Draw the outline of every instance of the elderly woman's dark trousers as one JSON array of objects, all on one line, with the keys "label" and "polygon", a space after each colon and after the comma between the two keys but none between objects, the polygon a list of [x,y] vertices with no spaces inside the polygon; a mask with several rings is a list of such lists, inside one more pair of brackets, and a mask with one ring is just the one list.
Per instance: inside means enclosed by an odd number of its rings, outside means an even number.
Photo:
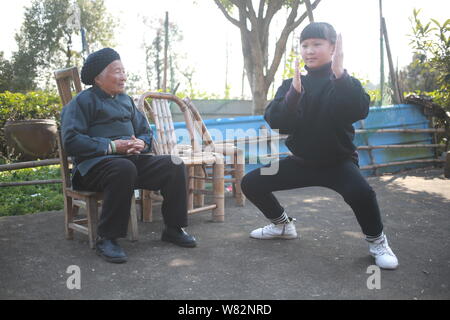
[{"label": "elderly woman's dark trousers", "polygon": [[85,176],[76,175],[77,183],[83,190],[103,192],[103,198],[102,211],[97,232],[100,237],[113,239],[126,237],[132,198],[135,189],[160,190],[164,199],[161,210],[165,225],[171,227],[187,227],[187,206],[186,171],[183,163],[176,164],[170,156],[133,155],[128,157],[106,159],[91,168]]},{"label": "elderly woman's dark trousers", "polygon": [[[261,175],[261,170],[257,169],[247,174],[243,179],[241,184],[243,192],[250,201],[261,210],[268,219],[275,219],[280,217],[284,210],[272,192],[313,186],[324,187],[331,189],[339,193],[345,201],[352,209],[363,232],[367,236],[378,236],[382,233],[383,227],[381,220],[380,213],[375,193],[361,173],[357,165],[351,160],[345,161],[335,165],[326,167],[313,167],[304,165],[297,159],[293,157],[289,157],[278,162],[279,167],[277,173],[273,175]],[[297,211],[301,212],[303,208],[299,207]]]}]

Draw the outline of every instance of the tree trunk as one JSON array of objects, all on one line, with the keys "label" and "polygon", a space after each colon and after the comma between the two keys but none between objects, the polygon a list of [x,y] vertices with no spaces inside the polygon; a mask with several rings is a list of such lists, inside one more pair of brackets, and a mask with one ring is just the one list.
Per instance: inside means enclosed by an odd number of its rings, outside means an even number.
[{"label": "tree trunk", "polygon": [[263,115],[267,104],[267,98],[268,90],[266,89],[264,90],[257,90],[259,91],[253,93],[253,114],[256,115]]}]

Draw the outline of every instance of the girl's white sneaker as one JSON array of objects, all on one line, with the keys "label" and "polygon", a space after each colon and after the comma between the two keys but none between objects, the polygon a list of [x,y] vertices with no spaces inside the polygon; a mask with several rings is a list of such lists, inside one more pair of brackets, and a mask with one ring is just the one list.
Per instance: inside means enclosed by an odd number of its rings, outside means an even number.
[{"label": "girl's white sneaker", "polygon": [[276,225],[273,223],[264,227],[253,230],[250,234],[250,238],[261,239],[294,239],[298,237],[294,223],[294,218],[290,222]]},{"label": "girl's white sneaker", "polygon": [[379,239],[369,243],[369,252],[375,259],[376,264],[381,268],[386,269],[396,269],[399,264],[397,258],[389,246],[386,236],[383,234]]}]

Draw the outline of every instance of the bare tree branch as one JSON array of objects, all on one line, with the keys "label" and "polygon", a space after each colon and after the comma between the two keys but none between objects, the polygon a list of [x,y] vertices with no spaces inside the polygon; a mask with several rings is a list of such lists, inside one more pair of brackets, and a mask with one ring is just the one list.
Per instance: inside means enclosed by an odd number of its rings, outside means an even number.
[{"label": "bare tree branch", "polygon": [[[293,24],[292,25],[289,31],[290,32],[291,32],[297,28],[301,23],[302,22],[305,20],[308,15],[306,12]],[[316,9],[316,8],[321,1],[322,0],[316,0],[312,5],[312,9]]]},{"label": "bare tree branch", "polygon": [[226,9],[220,1],[221,0],[214,0],[214,1],[219,8],[227,19],[236,26],[240,28],[241,29],[246,29],[246,27],[242,22],[237,20],[230,15],[227,11]]},{"label": "bare tree branch", "polygon": [[259,22],[258,24],[258,19],[255,12],[253,7],[252,0],[245,0],[245,4],[248,9],[248,17],[252,24],[255,28],[253,29],[257,29]]},{"label": "bare tree branch", "polygon": [[304,1],[307,11],[310,22],[314,22],[313,7],[312,9],[311,1],[309,0],[304,0]]},{"label": "bare tree branch", "polygon": [[262,19],[265,17],[263,16],[264,14],[265,0],[260,0],[259,6],[258,19]]},{"label": "bare tree branch", "polygon": [[268,7],[266,13],[266,17],[264,17],[263,32],[268,34],[269,30],[270,24],[274,16],[281,8],[283,4],[283,0],[273,0],[268,2]]},{"label": "bare tree branch", "polygon": [[283,29],[279,39],[277,42],[275,52],[270,69],[268,71],[266,77],[266,82],[270,82],[274,77],[282,57],[283,53],[286,48],[286,43],[289,36],[291,32],[291,25],[295,23],[295,19],[297,15],[299,6],[301,1],[296,0],[292,6],[292,9],[289,15],[284,28]]}]

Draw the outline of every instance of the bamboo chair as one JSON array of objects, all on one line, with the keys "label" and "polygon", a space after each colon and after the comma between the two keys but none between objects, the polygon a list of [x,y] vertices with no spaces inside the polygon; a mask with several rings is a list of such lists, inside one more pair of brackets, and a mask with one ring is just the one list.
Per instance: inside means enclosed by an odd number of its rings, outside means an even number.
[{"label": "bamboo chair", "polygon": [[[225,182],[232,182],[233,194],[237,205],[241,206],[245,206],[245,197],[241,188],[241,182],[245,172],[245,163],[244,152],[233,144],[229,143],[215,143],[212,139],[210,134],[198,110],[189,98],[184,98],[183,100],[189,109],[194,123],[194,128],[204,143],[202,150],[224,154],[225,168],[224,176],[231,175],[231,179],[225,179]],[[204,201],[203,195],[196,195],[194,202],[195,204],[202,205]],[[195,188],[202,188],[203,180],[197,180]],[[196,174],[202,174],[202,170],[197,170]],[[210,169],[206,172],[210,177]]]},{"label": "bamboo chair", "polygon": [[[70,162],[63,148],[61,141],[60,132],[57,136],[60,164],[63,185],[64,203],[65,223],[66,239],[73,239],[73,231],[77,231],[88,235],[89,239],[90,247],[94,248],[95,244],[99,206],[101,207],[102,193],[81,191],[72,189],[70,174]],[[82,91],[81,83],[77,67],[67,68],[69,69],[56,70],[54,74],[57,84],[60,97],[64,106],[72,100],[72,92],[78,93]],[[136,241],[138,237],[137,220],[135,201],[133,196],[132,207],[130,213],[129,230],[128,234],[131,241]],[[82,219],[75,219],[80,208],[86,209],[86,218]]]},{"label": "bamboo chair", "polygon": [[[212,210],[212,220],[216,222],[224,222],[224,168],[223,155],[219,153],[202,151],[199,143],[196,139],[189,110],[185,103],[180,99],[172,94],[164,93],[148,92],[140,96],[137,105],[139,109],[147,114],[148,119],[154,122],[156,129],[156,138],[158,142],[159,150],[156,151],[160,154],[179,156],[187,167],[188,175],[188,214],[192,214]],[[175,102],[182,112],[186,123],[186,127],[190,140],[190,144],[186,145],[177,144],[177,139],[175,133],[172,116],[169,106],[170,101]],[[195,194],[213,194],[213,205],[205,205],[195,206],[193,200]],[[212,177],[200,176],[195,174],[195,168],[201,168],[207,165],[212,166],[213,170]],[[212,191],[205,190],[204,188],[198,189],[194,187],[197,180],[206,180],[212,182]],[[152,99],[151,106],[145,99]]]}]

